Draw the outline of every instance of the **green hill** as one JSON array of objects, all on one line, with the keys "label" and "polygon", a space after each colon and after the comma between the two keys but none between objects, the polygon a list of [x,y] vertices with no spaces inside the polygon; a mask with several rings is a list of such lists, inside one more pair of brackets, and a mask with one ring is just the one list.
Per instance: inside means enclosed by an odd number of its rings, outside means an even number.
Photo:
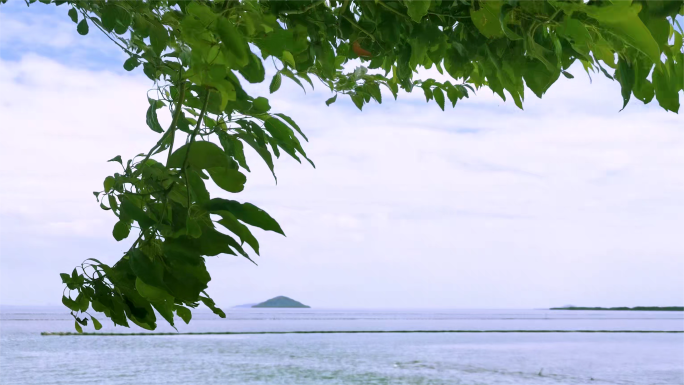
[{"label": "green hill", "polygon": [[684,307],[679,306],[659,307],[648,306],[628,307],[612,307],[608,308],[600,307],[580,307],[570,306],[572,307],[550,308],[550,310],[588,310],[611,311],[684,311]]},{"label": "green hill", "polygon": [[292,299],[284,296],[279,296],[274,298],[273,298],[258,304],[251,307],[255,308],[310,308],[310,307]]}]

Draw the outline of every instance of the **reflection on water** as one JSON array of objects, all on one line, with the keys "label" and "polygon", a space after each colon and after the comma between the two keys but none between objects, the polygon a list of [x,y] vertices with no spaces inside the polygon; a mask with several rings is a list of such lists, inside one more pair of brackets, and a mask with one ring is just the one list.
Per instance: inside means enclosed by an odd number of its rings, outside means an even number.
[{"label": "reflection on water", "polygon": [[[0,317],[0,383],[5,384],[154,384],[457,384],[684,384],[684,334],[395,334],[188,336],[84,337],[42,337],[41,331],[73,331],[73,319],[60,308],[3,308]],[[517,330],[521,329],[590,330],[684,330],[684,314],[672,312],[602,312],[514,310],[402,311],[289,309],[233,309],[224,321],[211,314],[196,314],[190,325],[179,325],[180,332],[225,331],[365,330]],[[117,332],[142,331],[111,326],[104,322],[104,331]],[[160,331],[174,331],[165,325]]]}]

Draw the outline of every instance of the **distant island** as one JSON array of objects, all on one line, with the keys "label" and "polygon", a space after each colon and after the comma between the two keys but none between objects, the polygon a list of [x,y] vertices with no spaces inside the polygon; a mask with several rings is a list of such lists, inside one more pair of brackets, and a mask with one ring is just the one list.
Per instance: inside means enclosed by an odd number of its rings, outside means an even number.
[{"label": "distant island", "polygon": [[253,308],[310,308],[310,307],[292,299],[284,296],[279,296],[274,298],[273,298],[258,304],[251,306]]},{"label": "distant island", "polygon": [[562,307],[550,308],[550,310],[590,310],[613,311],[684,311],[684,307],[680,306],[659,307],[651,306],[640,306],[629,308],[631,307],[583,307],[569,306],[567,307]]}]

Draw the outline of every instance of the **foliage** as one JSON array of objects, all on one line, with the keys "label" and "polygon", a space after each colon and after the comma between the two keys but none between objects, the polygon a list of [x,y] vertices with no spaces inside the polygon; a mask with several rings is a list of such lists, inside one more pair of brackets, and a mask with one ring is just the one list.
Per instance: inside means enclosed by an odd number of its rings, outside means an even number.
[{"label": "foliage", "polygon": [[[240,193],[246,181],[245,172],[250,170],[244,155],[245,146],[251,146],[272,171],[280,153],[309,161],[299,138],[307,139],[290,117],[272,111],[267,97],[247,95],[242,84],[268,82],[270,93],[277,92],[284,80],[314,87],[314,77],[335,93],[325,104],[333,104],[340,94],[348,96],[359,109],[372,100],[381,103],[383,87],[396,99],[401,89],[407,92],[420,88],[428,101],[434,100],[442,110],[448,101],[453,105],[485,85],[505,100],[508,96],[522,109],[525,86],[540,98],[561,75],[572,78],[567,69],[578,60],[589,74],[599,72],[620,83],[625,106],[632,96],[647,104],[654,98],[666,111],[679,111],[679,93],[684,85],[681,28],[674,18],[682,12],[682,1],[495,1],[469,0],[393,1],[387,0],[267,1],[247,0],[233,1],[88,1],[40,0],[63,7],[82,36],[98,29],[130,56],[123,64],[125,71],[141,70],[156,86],[146,114],[146,125],[161,137],[149,151],[124,162],[119,155],[110,161],[120,163],[122,171],[106,178],[102,190],[94,193],[103,208],[119,218],[112,231],[115,240],[134,239],[131,247],[113,267],[92,258],[62,278],[70,294],[63,295],[63,302],[73,312],[79,332],[89,318],[80,315],[91,307],[119,325],[128,326],[128,320],[146,329],[156,328],[155,310],[173,326],[174,314],[189,323],[192,311],[202,302],[220,316],[225,316],[205,292],[210,278],[203,258],[223,254],[239,255],[249,259],[245,243],[258,255],[259,244],[247,225],[284,234],[277,222],[255,205],[210,196],[205,185],[210,181],[230,193]],[[433,67],[452,81],[414,80],[415,72]],[[169,127],[161,127],[156,112],[166,106],[173,116]],[[278,71],[272,79],[265,79],[264,60],[272,61]],[[174,139],[185,134],[185,145],[174,149]],[[91,317],[97,329],[101,324]]]}]

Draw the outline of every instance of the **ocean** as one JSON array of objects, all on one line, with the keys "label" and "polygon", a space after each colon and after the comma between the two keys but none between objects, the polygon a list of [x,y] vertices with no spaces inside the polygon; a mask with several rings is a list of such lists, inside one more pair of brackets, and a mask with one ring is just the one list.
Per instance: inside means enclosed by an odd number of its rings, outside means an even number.
[{"label": "ocean", "polygon": [[[340,310],[298,309],[228,309],[226,320],[209,313],[196,313],[188,326],[177,320],[178,332],[394,331],[424,331],[420,333],[367,333],[93,336],[43,336],[40,332],[73,332],[73,319],[62,307],[1,307],[0,312],[0,384],[394,384],[684,384],[684,312],[504,310]],[[110,321],[100,317],[104,327],[100,332],[123,333],[144,331],[138,328],[113,327]],[[610,333],[606,331],[676,331],[681,333]],[[572,331],[581,330],[604,331],[592,333],[530,332],[536,330]],[[176,332],[173,328],[160,322],[159,332]],[[501,331],[492,333],[459,332],[455,333],[436,332],[445,331]]]}]

